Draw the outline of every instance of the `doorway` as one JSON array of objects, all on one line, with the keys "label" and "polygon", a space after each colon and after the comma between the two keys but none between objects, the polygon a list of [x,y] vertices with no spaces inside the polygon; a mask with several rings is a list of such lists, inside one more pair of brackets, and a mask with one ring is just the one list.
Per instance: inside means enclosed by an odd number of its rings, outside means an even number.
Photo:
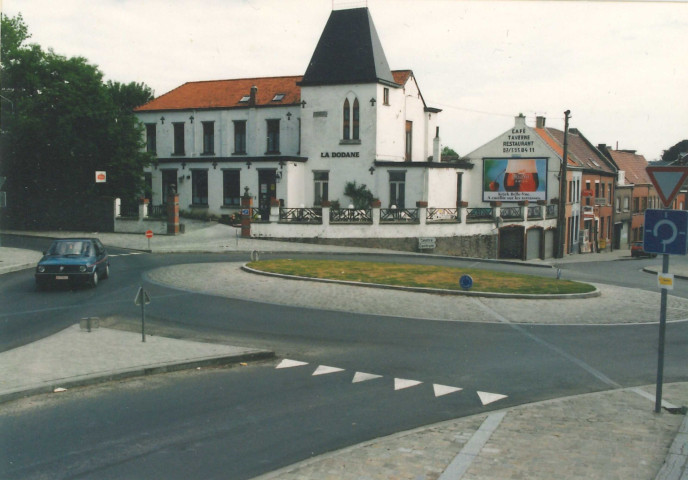
[{"label": "doorway", "polygon": [[271,199],[276,198],[276,169],[259,169],[258,172],[259,190],[258,199],[258,208],[261,221],[269,221],[270,208],[271,204]]}]

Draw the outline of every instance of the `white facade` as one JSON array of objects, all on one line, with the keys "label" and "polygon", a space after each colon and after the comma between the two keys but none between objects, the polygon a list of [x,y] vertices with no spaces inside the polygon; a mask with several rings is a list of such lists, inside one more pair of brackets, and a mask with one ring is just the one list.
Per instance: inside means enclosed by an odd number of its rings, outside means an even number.
[{"label": "white facade", "polygon": [[[136,110],[139,120],[146,125],[146,138],[149,150],[154,149],[156,159],[148,170],[152,192],[151,206],[164,204],[169,186],[177,188],[181,210],[216,216],[231,215],[241,212],[239,198],[248,193],[260,214],[259,222],[252,225],[251,236],[279,238],[397,238],[432,237],[452,239],[463,237],[501,237],[499,226],[518,225],[525,230],[550,231],[557,226],[548,201],[558,196],[559,162],[548,145],[525,122],[525,117],[516,117],[515,127],[461,159],[443,163],[440,157],[439,110],[426,105],[412,70],[389,71],[370,20],[375,71],[365,73],[367,81],[338,81],[329,74],[334,68],[346,79],[360,56],[350,54],[351,48],[339,48],[347,67],[341,70],[327,57],[330,41],[319,43],[306,75],[299,77],[273,77],[188,83]],[[521,197],[510,197],[497,204],[487,198],[483,166],[485,159],[503,160],[533,158],[541,172],[537,189],[523,195],[537,195],[537,201],[523,202]],[[342,221],[336,210],[349,208],[353,200],[344,194],[347,183],[366,186],[377,201],[361,220]],[[536,255],[549,256],[551,236],[541,233]],[[535,236],[530,233],[521,246],[529,244],[531,253],[515,253],[520,259],[535,254]],[[293,222],[291,215],[323,215],[315,221]],[[366,27],[370,17],[366,10],[356,21]],[[322,36],[333,35],[332,16]],[[527,147],[512,147],[515,138]],[[349,16],[337,13],[335,23]],[[332,211],[336,220],[325,217]]]}]

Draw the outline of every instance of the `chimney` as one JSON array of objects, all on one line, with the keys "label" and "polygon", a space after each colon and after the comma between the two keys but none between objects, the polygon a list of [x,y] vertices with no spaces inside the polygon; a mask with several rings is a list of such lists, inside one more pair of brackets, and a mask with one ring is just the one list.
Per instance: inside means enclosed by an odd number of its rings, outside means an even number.
[{"label": "chimney", "polygon": [[618,170],[618,176],[617,181],[618,185],[625,185],[626,183],[625,171],[622,170]]},{"label": "chimney", "polygon": [[546,121],[546,117],[542,116],[537,116],[536,119],[536,128],[540,128],[539,129],[545,128]]},{"label": "chimney", "polygon": [[436,127],[436,135],[434,139],[433,140],[433,158],[432,156],[433,161],[441,162],[440,138],[439,135],[439,127],[440,126]]},{"label": "chimney", "polygon": [[251,87],[249,101],[249,106],[251,107],[255,107],[256,105],[256,100],[257,92],[258,88],[255,85]]}]

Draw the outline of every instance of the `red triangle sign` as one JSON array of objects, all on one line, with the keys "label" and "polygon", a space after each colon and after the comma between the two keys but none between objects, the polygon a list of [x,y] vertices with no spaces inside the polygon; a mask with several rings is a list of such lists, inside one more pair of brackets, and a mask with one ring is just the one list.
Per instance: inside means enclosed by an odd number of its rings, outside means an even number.
[{"label": "red triangle sign", "polygon": [[669,207],[678,193],[684,182],[688,177],[688,167],[682,166],[647,166],[646,171],[656,189],[659,196],[664,206]]}]

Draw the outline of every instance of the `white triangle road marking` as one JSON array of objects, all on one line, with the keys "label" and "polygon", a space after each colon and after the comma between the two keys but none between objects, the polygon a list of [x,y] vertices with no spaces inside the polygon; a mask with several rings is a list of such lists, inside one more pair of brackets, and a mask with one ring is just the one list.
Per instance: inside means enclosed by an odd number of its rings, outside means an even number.
[{"label": "white triangle road marking", "polygon": [[377,378],[381,378],[383,376],[368,373],[360,372],[356,372],[353,378],[352,383],[357,383],[375,379]]},{"label": "white triangle road marking", "polygon": [[344,369],[333,367],[328,366],[320,365],[315,371],[312,375],[313,376],[328,374],[343,371]]},{"label": "white triangle road marking", "polygon": [[422,383],[423,382],[413,380],[396,378],[394,380],[394,391],[404,389],[418,385]]},{"label": "white triangle road marking", "polygon": [[290,368],[295,367],[301,366],[308,365],[308,363],[294,360],[284,359],[276,366],[276,369]]},{"label": "white triangle road marking", "polygon": [[463,390],[461,389],[463,388],[454,387],[443,385],[437,384],[433,384],[433,386],[435,397],[437,397],[449,394]]},{"label": "white triangle road marking", "polygon": [[502,399],[507,398],[507,396],[505,395],[493,393],[485,392],[478,391],[477,393],[480,398],[482,405],[484,406]]}]

